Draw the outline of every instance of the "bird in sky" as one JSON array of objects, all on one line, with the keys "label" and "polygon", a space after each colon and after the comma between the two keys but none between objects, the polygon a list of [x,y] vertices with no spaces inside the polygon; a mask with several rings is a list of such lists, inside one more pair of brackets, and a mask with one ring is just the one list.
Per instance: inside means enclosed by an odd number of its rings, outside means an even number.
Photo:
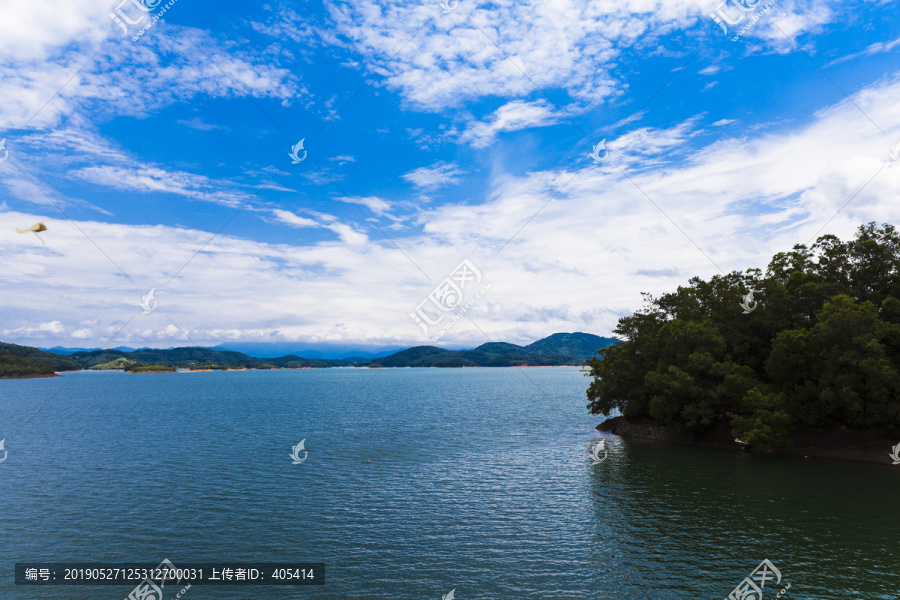
[{"label": "bird in sky", "polygon": [[38,232],[42,232],[48,230],[43,222],[39,222],[25,229],[17,228],[16,227],[16,231],[21,234],[32,232],[36,235],[43,245],[45,245],[44,241],[38,234]]}]

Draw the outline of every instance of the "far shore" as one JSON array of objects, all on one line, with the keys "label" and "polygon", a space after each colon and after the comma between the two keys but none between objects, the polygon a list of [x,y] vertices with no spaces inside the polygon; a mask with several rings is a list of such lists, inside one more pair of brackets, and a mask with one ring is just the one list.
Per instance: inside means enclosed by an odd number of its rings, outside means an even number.
[{"label": "far shore", "polygon": [[8,376],[0,377],[0,379],[24,379],[45,378],[49,378],[58,377],[60,373],[53,372],[55,373],[43,374],[36,374],[16,375],[12,375]]},{"label": "far shore", "polygon": [[447,369],[500,368],[571,368],[576,367],[580,365],[516,365],[492,367],[487,367],[476,365],[472,366],[452,367],[387,367],[379,365],[374,365],[319,367],[314,366],[292,367],[276,367],[262,368],[244,367],[232,369],[198,369],[176,368],[170,371],[138,371],[134,372],[123,369],[82,369],[78,371],[63,371],[50,374],[34,374],[0,377],[0,379],[26,379],[59,377],[62,373],[74,373],[82,371],[97,372],[112,372],[136,374],[183,373],[192,373],[222,371],[245,371],[249,370],[260,371],[299,370],[324,369],[328,368],[347,369],[357,368],[366,369],[409,369],[416,368]]}]

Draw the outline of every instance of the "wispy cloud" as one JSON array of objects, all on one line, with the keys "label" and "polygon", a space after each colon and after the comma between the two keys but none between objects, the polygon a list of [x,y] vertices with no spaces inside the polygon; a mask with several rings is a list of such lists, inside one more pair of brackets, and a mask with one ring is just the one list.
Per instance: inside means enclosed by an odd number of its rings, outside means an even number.
[{"label": "wispy cloud", "polygon": [[471,144],[473,148],[484,148],[491,144],[499,132],[516,131],[533,127],[541,127],[557,123],[561,118],[547,101],[541,100],[535,102],[513,101],[502,106],[495,111],[484,121],[476,121],[469,123],[461,137],[461,141]]},{"label": "wispy cloud", "polygon": [[223,129],[225,128],[223,126],[202,121],[198,116],[188,120],[178,120],[177,123],[196,130],[207,131]]},{"label": "wispy cloud", "polygon": [[871,44],[862,51],[845,55],[831,61],[822,67],[825,68],[866,56],[870,56],[881,53],[889,52],[900,45],[900,37],[890,42],[876,42]]},{"label": "wispy cloud", "polygon": [[456,163],[439,162],[429,167],[420,167],[403,175],[403,179],[411,183],[419,189],[428,192],[433,191],[441,187],[457,183],[460,177],[465,172],[460,169]]},{"label": "wispy cloud", "polygon": [[271,212],[279,222],[286,224],[292,227],[303,228],[315,228],[320,227],[323,225],[316,220],[302,217],[290,211],[279,209],[273,209]]},{"label": "wispy cloud", "polygon": [[378,197],[352,197],[334,196],[335,200],[347,203],[360,205],[365,207],[378,216],[387,216],[394,207],[393,203]]}]

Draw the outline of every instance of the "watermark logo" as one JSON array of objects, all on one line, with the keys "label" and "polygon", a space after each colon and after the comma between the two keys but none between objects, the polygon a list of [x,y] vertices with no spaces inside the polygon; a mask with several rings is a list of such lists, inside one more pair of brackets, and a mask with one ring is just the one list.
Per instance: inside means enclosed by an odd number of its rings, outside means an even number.
[{"label": "watermark logo", "polygon": [[[307,156],[307,152],[304,148],[303,143],[304,145],[305,137],[296,144],[291,148],[291,152],[289,154],[292,160],[292,164],[298,164],[302,162]],[[299,151],[303,150],[303,155],[301,158],[299,155]]]},{"label": "watermark logo", "polygon": [[158,305],[158,303],[154,297],[155,288],[152,288],[147,294],[142,297],[142,302],[139,304],[142,308],[144,314],[148,314],[154,311]]},{"label": "watermark logo", "polygon": [[0,142],[0,163],[4,162],[8,157],[9,153],[7,149],[5,148],[6,138],[3,138]]},{"label": "watermark logo", "polygon": [[[899,142],[891,148],[890,157],[895,162],[900,161],[900,142]],[[0,142],[0,147],[2,147],[2,142]],[[0,159],[0,162],[2,162],[2,159]]]},{"label": "watermark logo", "polygon": [[[109,16],[123,31],[127,35],[129,25],[134,26],[142,22],[151,9],[143,2],[136,0],[123,0]],[[127,8],[125,4],[131,4]],[[133,20],[132,16],[137,16]]]},{"label": "watermark logo", "polygon": [[42,245],[46,245],[44,241],[38,234],[38,232],[42,232],[48,230],[43,222],[39,222],[29,227],[24,229],[16,228],[17,233],[24,234],[29,232],[33,232],[37,238],[41,241]]},{"label": "watermark logo", "polygon": [[[900,464],[900,444],[895,445],[897,446],[892,447],[892,454],[888,455],[894,460],[893,465],[897,465]],[[2,442],[0,442],[0,449],[2,449]]]},{"label": "watermark logo", "polygon": [[[415,313],[410,313],[410,317],[421,327],[424,333],[428,335],[440,326],[447,314],[441,313],[453,313],[449,321],[441,326],[431,339],[437,342],[471,307],[475,305],[491,286],[488,284],[475,293],[475,289],[482,280],[482,274],[471,261],[465,258],[450,275],[438,284],[426,298],[416,308]],[[426,312],[425,306],[430,303],[431,315]],[[469,300],[463,305],[464,298]]]},{"label": "watermark logo", "polygon": [[[164,559],[156,568],[151,570],[150,575],[135,587],[127,597],[126,600],[163,600],[163,590],[166,580],[175,580],[176,568],[168,559]],[[191,586],[189,585],[179,592],[178,598]],[[180,582],[180,577],[175,583]]]},{"label": "watermark logo", "polygon": [[608,155],[608,151],[605,147],[605,143],[606,139],[605,138],[597,144],[593,146],[592,151],[588,155],[594,162],[598,164],[605,160]]},{"label": "watermark logo", "polygon": [[[769,580],[775,579],[775,584],[781,583],[782,575],[770,560],[765,559],[761,564],[730,593],[726,600],[763,600],[763,589]],[[790,588],[790,584],[787,584],[775,597],[779,598]]]},{"label": "watermark logo", "polygon": [[743,298],[743,302],[739,304],[744,310],[743,314],[748,314],[754,310],[757,306],[757,302],[753,299],[754,290],[750,290]]},{"label": "watermark logo", "polygon": [[[593,459],[593,465],[599,464],[606,460],[608,456],[608,452],[605,445],[606,440],[601,440],[594,445],[591,450],[591,455]],[[601,451],[605,454],[601,459],[599,455]]]},{"label": "watermark logo", "polygon": [[442,595],[442,600],[454,600],[455,587],[448,594],[444,595]]},{"label": "watermark logo", "polygon": [[[305,450],[305,438],[295,446],[292,447],[292,452],[290,455],[293,461],[293,465],[298,465],[305,461],[308,456],[308,451]],[[298,456],[301,451],[305,453],[302,459]]]},{"label": "watermark logo", "polygon": [[448,0],[443,0],[439,3],[445,14],[454,11],[458,6],[458,0],[453,0],[448,2]]},{"label": "watermark logo", "polygon": [[7,459],[8,455],[8,451],[5,450],[5,439],[1,440],[0,441],[0,451],[2,451],[2,458],[0,458],[0,463],[4,462]]},{"label": "watermark logo", "polygon": [[[763,0],[723,0],[709,16],[722,28],[724,34],[729,35],[728,25],[735,26],[742,23],[747,17],[749,13],[757,9]],[[778,0],[769,0],[766,4],[760,8],[756,15],[731,38],[731,41],[736,41],[758,22],[762,17]],[[723,7],[729,4],[733,5],[734,8],[727,10]]]},{"label": "watermark logo", "polygon": [[[136,41],[160,19],[178,0],[170,0],[164,6],[159,7],[163,0],[122,0],[109,16],[123,31],[127,36],[129,32],[129,26],[136,26],[146,22],[131,40]],[[158,8],[156,14],[149,14]]]}]

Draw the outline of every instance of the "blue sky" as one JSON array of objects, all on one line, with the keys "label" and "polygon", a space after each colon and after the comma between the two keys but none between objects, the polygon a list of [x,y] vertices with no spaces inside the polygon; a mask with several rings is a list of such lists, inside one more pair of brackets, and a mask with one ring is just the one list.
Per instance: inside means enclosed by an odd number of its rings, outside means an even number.
[{"label": "blue sky", "polygon": [[[53,0],[35,5],[7,2],[0,30],[0,134],[9,156],[0,164],[0,252],[3,260],[0,340],[44,346],[167,346],[253,341],[395,345],[435,343],[409,316],[465,258],[476,266],[488,290],[436,344],[469,348],[489,340],[525,343],[560,330],[609,334],[619,317],[640,308],[640,292],[668,292],[692,277],[765,266],[771,255],[827,232],[848,238],[861,222],[898,222],[900,170],[889,154],[900,141],[900,23],[896,2],[761,1],[755,5],[697,1],[557,2],[293,2],[262,4],[178,0],[171,5]],[[709,15],[717,9],[736,21],[726,36]],[[136,23],[126,33],[108,16],[117,8]],[[302,138],[308,155],[292,165],[289,150]],[[40,220],[48,227],[40,237],[15,232]],[[151,288],[158,308],[145,313],[139,304]],[[609,152],[597,163],[588,154],[601,139]],[[166,13],[138,38],[136,33],[163,9]]]}]

